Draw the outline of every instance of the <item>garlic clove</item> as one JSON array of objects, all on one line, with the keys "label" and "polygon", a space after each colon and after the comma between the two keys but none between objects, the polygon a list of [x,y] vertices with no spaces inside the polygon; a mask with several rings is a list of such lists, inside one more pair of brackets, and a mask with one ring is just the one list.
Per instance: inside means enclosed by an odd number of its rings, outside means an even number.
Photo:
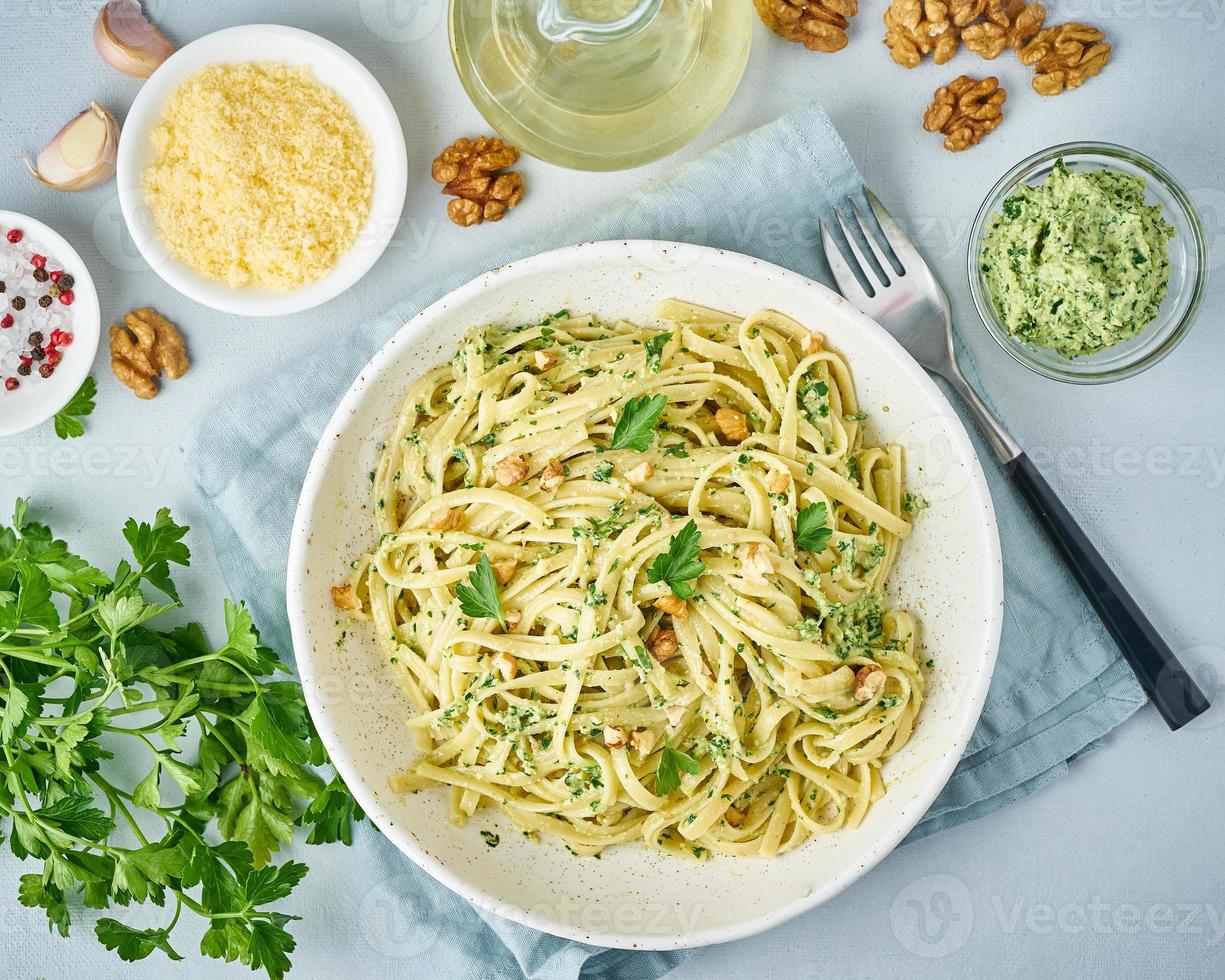
[{"label": "garlic clove", "polygon": [[95,44],[102,58],[112,67],[130,76],[142,79],[150,77],[156,69],[174,53],[176,47],[145,17],[139,0],[109,0],[100,12],[94,26],[93,35]]},{"label": "garlic clove", "polygon": [[34,177],[53,189],[63,191],[80,191],[96,187],[108,180],[115,173],[119,134],[119,127],[113,115],[107,109],[92,101],[90,106],[62,128],[37,158],[34,165],[25,161]]}]

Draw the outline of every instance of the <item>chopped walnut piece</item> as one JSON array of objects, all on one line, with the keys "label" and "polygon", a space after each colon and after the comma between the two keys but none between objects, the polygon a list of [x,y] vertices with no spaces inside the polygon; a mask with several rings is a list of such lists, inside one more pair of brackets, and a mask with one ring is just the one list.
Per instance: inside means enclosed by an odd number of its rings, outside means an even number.
[{"label": "chopped walnut piece", "polygon": [[1108,62],[1112,51],[1111,45],[1105,42],[1105,35],[1096,28],[1078,23],[1067,23],[1043,29],[1019,51],[1022,64],[1034,66],[1036,73],[1031,85],[1040,95],[1051,96],[1079,87],[1085,80],[1098,74]]},{"label": "chopped walnut piece", "polygon": [[847,31],[850,20],[858,11],[858,0],[754,0],[754,4],[761,19],[773,32],[790,41],[801,43],[811,51],[832,52],[843,49],[848,44]]},{"label": "chopped walnut piece", "polygon": [[518,670],[517,663],[513,655],[505,651],[500,651],[493,657],[492,664],[494,668],[503,681],[508,681],[517,676]]},{"label": "chopped walnut piece", "polygon": [[519,150],[495,137],[482,136],[475,139],[461,138],[446,149],[433,161],[432,178],[443,185],[442,193],[457,198],[448,203],[448,214],[453,223],[464,227],[501,219],[509,209],[518,205],[524,193],[522,177],[516,172],[498,173],[519,160]]},{"label": "chopped walnut piece", "polygon": [[954,56],[958,46],[958,31],[950,21],[948,4],[940,0],[893,0],[883,16],[886,30],[884,40],[895,62],[907,68],[916,68],[924,55],[931,53],[936,64],[944,64]]},{"label": "chopped walnut piece", "polygon": [[629,739],[624,729],[615,726],[605,725],[603,732],[603,737],[605,745],[609,748],[621,748],[628,744]]},{"label": "chopped walnut piece", "polygon": [[1006,48],[1019,51],[1032,36],[1038,33],[1045,19],[1045,7],[1040,3],[1025,3],[1020,0],[991,0],[986,4],[985,21],[965,27],[962,33],[962,40],[966,47],[985,59],[992,60],[999,56]]},{"label": "chopped walnut piece", "polygon": [[503,617],[505,621],[507,629],[512,630],[516,629],[522,621],[522,612],[518,609],[511,608],[504,611]]},{"label": "chopped walnut piece", "polygon": [[678,704],[668,704],[664,709],[669,726],[674,727],[678,726],[684,718],[686,714],[686,710],[685,706]]},{"label": "chopped walnut piece", "polygon": [[731,408],[721,407],[715,412],[715,420],[720,430],[729,441],[740,442],[747,438],[749,434],[746,415],[742,412]]},{"label": "chopped walnut piece", "polygon": [[331,596],[336,607],[348,611],[355,611],[361,608],[361,603],[351,585],[331,586]]},{"label": "chopped walnut piece", "polygon": [[431,514],[427,522],[428,529],[444,531],[457,528],[462,521],[462,513],[459,509],[445,508],[436,508]]},{"label": "chopped walnut piece", "polygon": [[657,739],[656,734],[652,731],[648,729],[641,729],[633,732],[630,736],[630,743],[634,749],[640,753],[644,757],[650,754],[654,747]]},{"label": "chopped walnut piece", "polygon": [[675,631],[668,629],[659,629],[654,632],[647,642],[647,648],[652,658],[659,662],[663,662],[675,655],[679,648]]},{"label": "chopped walnut piece", "polygon": [[682,619],[687,618],[687,610],[686,601],[678,598],[675,595],[669,594],[658,599],[653,603],[654,607],[677,618]]},{"label": "chopped walnut piece", "polygon": [[533,358],[535,366],[539,372],[543,372],[548,370],[557,364],[559,359],[555,353],[546,351],[536,351]]},{"label": "chopped walnut piece", "polygon": [[565,471],[560,461],[554,458],[549,460],[541,474],[539,480],[540,490],[546,493],[553,493],[557,491],[565,480]]},{"label": "chopped walnut piece", "polygon": [[790,487],[791,481],[791,477],[789,473],[783,472],[777,472],[771,478],[768,484],[768,490],[772,493],[784,493]]},{"label": "chopped walnut piece", "polygon": [[824,348],[825,337],[821,332],[809,332],[805,347],[805,353],[810,354],[818,353]]},{"label": "chopped walnut piece", "polygon": [[112,372],[141,399],[152,399],[160,391],[157,380],[163,373],[173,381],[180,378],[190,369],[183,338],[175,325],[151,308],[141,308],[126,314],[123,325],[111,325],[109,334]]},{"label": "chopped walnut piece", "polygon": [[740,556],[742,572],[745,578],[753,583],[762,585],[767,584],[767,576],[773,574],[774,570],[773,563],[767,549],[759,543],[746,545]]},{"label": "chopped walnut piece", "polygon": [[927,131],[944,133],[944,147],[951,152],[961,151],[979,143],[982,137],[996,129],[1003,119],[1001,107],[1006,98],[1006,93],[999,85],[998,80],[994,75],[980,81],[964,75],[938,90],[924,117],[923,126]]},{"label": "chopped walnut piece", "polygon": [[878,665],[872,664],[860,667],[856,673],[853,695],[856,702],[862,704],[872,700],[883,690],[886,679],[885,671]]},{"label": "chopped walnut piece", "polygon": [[529,465],[523,454],[513,454],[497,462],[494,467],[494,477],[497,484],[503,487],[508,487],[520,484],[527,478],[529,471]]},{"label": "chopped walnut piece", "polygon": [[654,472],[653,468],[649,462],[644,461],[631,469],[625,475],[626,481],[632,485],[639,485],[650,479]]},{"label": "chopped walnut piece", "polygon": [[738,827],[743,823],[744,813],[734,807],[729,806],[723,815],[723,819],[729,826]]},{"label": "chopped walnut piece", "polygon": [[495,578],[500,585],[507,585],[513,577],[518,567],[518,562],[514,557],[497,561],[492,563],[492,568]]}]

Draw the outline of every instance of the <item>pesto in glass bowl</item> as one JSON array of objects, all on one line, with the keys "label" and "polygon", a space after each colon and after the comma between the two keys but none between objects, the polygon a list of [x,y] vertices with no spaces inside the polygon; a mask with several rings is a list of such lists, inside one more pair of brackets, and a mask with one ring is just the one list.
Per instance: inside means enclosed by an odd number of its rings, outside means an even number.
[{"label": "pesto in glass bowl", "polygon": [[1017,360],[1046,377],[1079,383],[1105,382],[1131,376],[1156,363],[1173,349],[1190,327],[1202,298],[1208,267],[1207,249],[1199,217],[1185,192],[1160,165],[1136,152],[1108,144],[1067,144],[1046,149],[1017,165],[994,188],[978,212],[970,239],[968,260],[971,292],[981,317],[994,338]]}]

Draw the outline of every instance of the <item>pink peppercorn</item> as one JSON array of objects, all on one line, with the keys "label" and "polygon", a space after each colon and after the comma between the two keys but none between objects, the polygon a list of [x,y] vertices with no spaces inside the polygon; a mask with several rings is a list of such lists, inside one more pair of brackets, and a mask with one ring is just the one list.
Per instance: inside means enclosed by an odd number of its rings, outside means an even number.
[{"label": "pink peppercorn", "polygon": [[19,244],[24,238],[24,232],[19,229],[12,229],[7,234],[7,239],[10,244]]},{"label": "pink peppercorn", "polygon": [[60,303],[66,306],[70,305],[74,302],[75,296],[72,290],[63,290],[58,298]]},{"label": "pink peppercorn", "polygon": [[5,390],[12,391],[19,387],[20,383],[16,377],[10,377],[5,380]]},{"label": "pink peppercorn", "polygon": [[8,329],[12,327],[15,321],[11,314],[5,314],[0,320],[0,329]]},{"label": "pink peppercorn", "polygon": [[46,256],[36,254],[31,257],[31,265],[36,269],[44,269],[47,262]]}]

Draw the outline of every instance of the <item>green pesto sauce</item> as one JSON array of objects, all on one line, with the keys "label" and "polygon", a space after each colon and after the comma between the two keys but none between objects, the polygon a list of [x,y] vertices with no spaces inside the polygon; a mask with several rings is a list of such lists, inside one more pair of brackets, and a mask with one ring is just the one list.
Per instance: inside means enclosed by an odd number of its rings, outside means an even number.
[{"label": "green pesto sauce", "polygon": [[1039,187],[1023,185],[1003,202],[1002,213],[995,215],[984,242],[980,260],[982,273],[999,315],[1011,334],[1021,341],[1052,349],[1069,358],[1096,353],[1135,335],[1154,319],[1167,291],[1169,276],[1168,240],[1175,234],[1158,207],[1144,204],[1144,179],[1108,170],[1070,171],[1059,159],[1047,180]]}]

